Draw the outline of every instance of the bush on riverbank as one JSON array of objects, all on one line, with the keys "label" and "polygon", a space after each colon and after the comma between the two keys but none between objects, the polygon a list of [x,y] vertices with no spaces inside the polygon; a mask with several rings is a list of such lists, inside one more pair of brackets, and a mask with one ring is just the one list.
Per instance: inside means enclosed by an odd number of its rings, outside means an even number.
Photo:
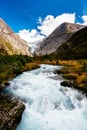
[{"label": "bush on riverbank", "polygon": [[25,56],[21,55],[17,55],[7,56],[0,55],[0,86],[3,82],[4,84],[7,80],[11,79],[15,76],[21,73],[26,70],[29,70],[39,67],[38,64],[39,63],[36,63],[32,57]]}]

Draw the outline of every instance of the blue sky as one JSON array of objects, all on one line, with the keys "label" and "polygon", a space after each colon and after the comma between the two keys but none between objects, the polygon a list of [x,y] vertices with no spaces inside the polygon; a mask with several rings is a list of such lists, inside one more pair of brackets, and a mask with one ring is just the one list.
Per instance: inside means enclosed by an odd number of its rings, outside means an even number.
[{"label": "blue sky", "polygon": [[[21,30],[27,30],[29,31],[25,33],[31,32],[33,28],[34,29],[37,29],[35,30],[39,32],[43,31],[41,30],[42,28],[37,26],[43,26],[45,19],[47,22],[46,17],[49,16],[48,19],[53,19],[52,17],[53,15],[54,19],[61,15],[65,13],[75,15],[75,21],[72,22],[77,23],[82,23],[84,22],[84,18],[83,20],[82,16],[87,16],[87,0],[54,0],[0,0],[0,17],[4,19],[11,28],[17,33]],[[33,31],[34,35],[36,33],[38,33],[34,30]],[[64,19],[67,19],[67,16],[64,16]],[[85,17],[85,22],[87,19],[87,17]],[[43,33],[41,34],[45,35],[45,33]],[[50,34],[49,32],[48,34]],[[62,20],[61,21],[62,23]],[[64,23],[64,20],[63,21]]]}]

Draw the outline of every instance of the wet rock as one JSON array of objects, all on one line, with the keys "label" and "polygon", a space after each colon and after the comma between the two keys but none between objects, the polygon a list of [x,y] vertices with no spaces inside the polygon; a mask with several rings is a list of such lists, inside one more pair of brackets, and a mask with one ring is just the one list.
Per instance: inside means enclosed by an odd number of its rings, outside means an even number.
[{"label": "wet rock", "polygon": [[57,70],[55,70],[54,73],[57,74],[63,74],[65,72],[61,69]]},{"label": "wet rock", "polygon": [[79,95],[76,95],[76,97],[80,102],[83,98],[84,97],[80,94],[77,94]]},{"label": "wet rock", "polygon": [[8,81],[4,83],[5,86],[9,86],[10,84]]},{"label": "wet rock", "polygon": [[24,106],[21,101],[14,98],[12,98],[9,96],[2,93],[1,95],[0,93],[0,130],[15,130],[21,119],[22,112],[23,112],[25,107]]},{"label": "wet rock", "polygon": [[70,81],[64,81],[60,83],[62,87],[63,86],[70,87],[74,87],[74,84]]},{"label": "wet rock", "polygon": [[[65,81],[64,81],[60,83],[62,85],[60,86],[71,87],[78,90],[79,91],[87,97],[87,87],[80,87],[70,80],[71,81],[67,80]],[[78,97],[79,99],[77,100],[81,100],[80,97]]]}]

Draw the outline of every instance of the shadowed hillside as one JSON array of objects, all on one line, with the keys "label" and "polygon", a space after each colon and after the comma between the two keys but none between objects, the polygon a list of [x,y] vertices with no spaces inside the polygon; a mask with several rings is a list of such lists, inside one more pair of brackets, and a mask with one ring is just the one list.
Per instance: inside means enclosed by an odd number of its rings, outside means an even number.
[{"label": "shadowed hillside", "polygon": [[87,59],[87,27],[85,27],[81,29],[72,35],[70,39],[62,45],[60,46],[56,52],[57,53],[57,57],[63,59]]}]

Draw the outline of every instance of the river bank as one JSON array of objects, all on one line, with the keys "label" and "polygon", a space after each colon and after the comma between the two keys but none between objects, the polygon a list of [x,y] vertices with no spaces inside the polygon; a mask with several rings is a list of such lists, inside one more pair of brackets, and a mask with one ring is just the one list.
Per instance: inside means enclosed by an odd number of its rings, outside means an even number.
[{"label": "river bank", "polygon": [[66,86],[70,87],[75,88],[78,90],[79,90],[84,94],[87,96],[87,60],[60,60],[59,59],[58,64],[63,66],[61,69],[56,71],[55,73],[59,74],[66,80],[62,82],[61,85],[65,86],[66,88]]}]

